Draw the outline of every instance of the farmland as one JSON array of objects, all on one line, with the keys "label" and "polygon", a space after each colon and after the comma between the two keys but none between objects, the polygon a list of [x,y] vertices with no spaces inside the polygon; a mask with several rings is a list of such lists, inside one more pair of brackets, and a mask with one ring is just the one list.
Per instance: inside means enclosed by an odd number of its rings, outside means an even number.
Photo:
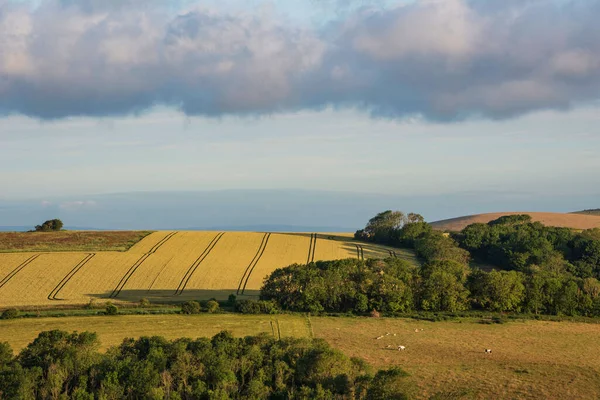
[{"label": "farmland", "polygon": [[126,251],[152,232],[146,231],[59,231],[57,232],[0,232],[0,252],[44,252],[67,251]]},{"label": "farmland", "polygon": [[503,216],[510,215],[526,214],[532,216],[532,222],[540,222],[547,226],[572,228],[578,230],[600,228],[600,216],[593,213],[573,213],[569,214],[565,213],[535,212],[501,212],[499,213],[492,213],[471,215],[432,222],[431,224],[434,229],[445,231],[460,231],[470,224],[477,223],[487,223]]},{"label": "farmland", "polygon": [[[0,307],[47,307],[86,304],[92,300],[120,302],[147,298],[154,302],[179,302],[189,299],[225,299],[232,293],[245,297],[257,295],[265,276],[277,268],[296,263],[344,258],[384,258],[393,255],[416,262],[413,252],[353,241],[348,235],[305,233],[211,232],[161,231],[149,234],[125,235],[122,239],[145,236],[126,251],[102,251],[92,247],[80,252],[81,241],[70,242],[76,250],[58,252],[36,251],[0,253]],[[44,234],[48,243],[54,234],[61,238],[63,232]],[[121,248],[124,242],[112,241],[114,247]],[[68,245],[63,242],[61,250],[68,249]],[[30,249],[33,245],[22,247]]]},{"label": "farmland", "polygon": [[[600,338],[599,325],[567,322],[518,321],[504,324],[485,325],[473,320],[429,322],[404,319],[388,319],[325,317],[311,317],[309,326],[307,317],[298,315],[268,315],[252,316],[225,314],[192,316],[160,315],[103,317],[37,318],[0,322],[0,336],[17,350],[22,348],[42,330],[58,329],[70,331],[96,331],[104,348],[120,343],[123,338],[147,335],[160,335],[167,338],[211,336],[223,329],[231,330],[235,336],[253,335],[262,332],[277,335],[277,325],[283,336],[322,338],[348,355],[361,357],[373,366],[378,368],[398,365],[410,373],[419,390],[421,399],[440,393],[449,398],[540,398],[598,398],[600,394],[600,354],[595,349]],[[406,351],[398,352],[393,347],[399,344],[406,346]],[[485,347],[494,349],[491,355],[484,354]],[[374,337],[391,333],[378,341]]]}]

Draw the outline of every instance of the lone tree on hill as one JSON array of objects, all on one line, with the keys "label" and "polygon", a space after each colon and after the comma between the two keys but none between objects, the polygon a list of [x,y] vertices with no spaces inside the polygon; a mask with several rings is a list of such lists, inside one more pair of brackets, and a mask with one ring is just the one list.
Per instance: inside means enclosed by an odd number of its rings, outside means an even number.
[{"label": "lone tree on hill", "polygon": [[38,225],[34,228],[36,232],[41,232],[60,231],[63,227],[63,222],[59,219],[51,219],[53,220],[48,220],[43,223],[42,225]]}]

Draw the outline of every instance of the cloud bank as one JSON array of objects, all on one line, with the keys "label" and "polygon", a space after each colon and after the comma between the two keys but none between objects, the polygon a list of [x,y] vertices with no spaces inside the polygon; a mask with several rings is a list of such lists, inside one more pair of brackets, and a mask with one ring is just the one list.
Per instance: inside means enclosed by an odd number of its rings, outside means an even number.
[{"label": "cloud bank", "polygon": [[0,0],[0,114],[16,113],[44,119],[78,116],[109,116],[139,112],[156,105],[174,106],[187,114],[208,116],[265,114],[326,107],[357,107],[378,116],[397,118],[419,115],[432,120],[456,120],[470,117],[507,118],[542,109],[565,109],[600,99],[600,0],[561,2],[545,0],[421,0],[408,4],[383,7],[363,7],[320,27],[296,23],[271,11],[226,11],[190,5],[176,11],[157,1],[47,0],[36,6],[28,3]]}]

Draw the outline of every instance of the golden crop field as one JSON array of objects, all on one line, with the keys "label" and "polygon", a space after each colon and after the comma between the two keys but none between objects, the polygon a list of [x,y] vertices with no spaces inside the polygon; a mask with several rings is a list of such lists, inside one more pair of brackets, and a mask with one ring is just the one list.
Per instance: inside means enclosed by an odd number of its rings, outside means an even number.
[{"label": "golden crop field", "polygon": [[39,307],[86,304],[92,300],[120,302],[135,301],[146,298],[154,302],[179,302],[190,299],[226,299],[231,293],[243,296],[256,296],[265,277],[275,269],[295,263],[346,258],[385,258],[393,254],[416,263],[414,253],[353,241],[351,237],[343,234],[231,232],[208,232],[162,231],[150,234],[124,252],[104,251],[33,253],[0,253],[0,308],[13,307]]},{"label": "golden crop field", "polygon": [[[411,374],[410,378],[418,388],[418,398],[429,398],[435,395],[439,398],[488,399],[502,398],[519,399],[596,399],[600,397],[600,353],[596,351],[600,337],[600,330],[597,324],[567,322],[519,321],[503,324],[484,325],[472,320],[429,322],[406,319],[379,318],[310,317],[289,315],[199,314],[190,316],[174,315],[156,315],[103,317],[34,318],[0,321],[0,337],[18,351],[32,341],[40,331],[55,329],[97,332],[103,349],[119,344],[124,338],[157,335],[172,339],[180,337],[210,337],[222,330],[228,330],[237,336],[255,335],[262,332],[277,335],[285,336],[322,338],[348,355],[363,358],[375,368],[387,368],[396,364]],[[397,345],[405,345],[407,350],[401,352],[396,350]],[[484,354],[484,348],[492,348],[492,354]],[[380,341],[375,338],[387,334]]]}]

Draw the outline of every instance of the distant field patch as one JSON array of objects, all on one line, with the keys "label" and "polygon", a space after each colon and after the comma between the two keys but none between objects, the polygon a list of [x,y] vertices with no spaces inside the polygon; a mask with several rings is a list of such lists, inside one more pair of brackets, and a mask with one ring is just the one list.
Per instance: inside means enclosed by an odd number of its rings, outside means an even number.
[{"label": "distant field patch", "polygon": [[138,242],[151,233],[150,231],[61,231],[59,232],[0,232],[0,252],[50,252],[73,251],[127,251]]},{"label": "distant field patch", "polygon": [[465,216],[432,222],[431,224],[434,229],[445,231],[460,231],[470,224],[477,223],[486,223],[504,216],[511,215],[526,214],[531,216],[533,222],[540,222],[547,226],[572,228],[578,230],[600,228],[600,216],[593,214],[585,213],[587,214],[573,213],[569,214],[565,213],[535,212],[500,212],[498,213],[490,213]]}]

